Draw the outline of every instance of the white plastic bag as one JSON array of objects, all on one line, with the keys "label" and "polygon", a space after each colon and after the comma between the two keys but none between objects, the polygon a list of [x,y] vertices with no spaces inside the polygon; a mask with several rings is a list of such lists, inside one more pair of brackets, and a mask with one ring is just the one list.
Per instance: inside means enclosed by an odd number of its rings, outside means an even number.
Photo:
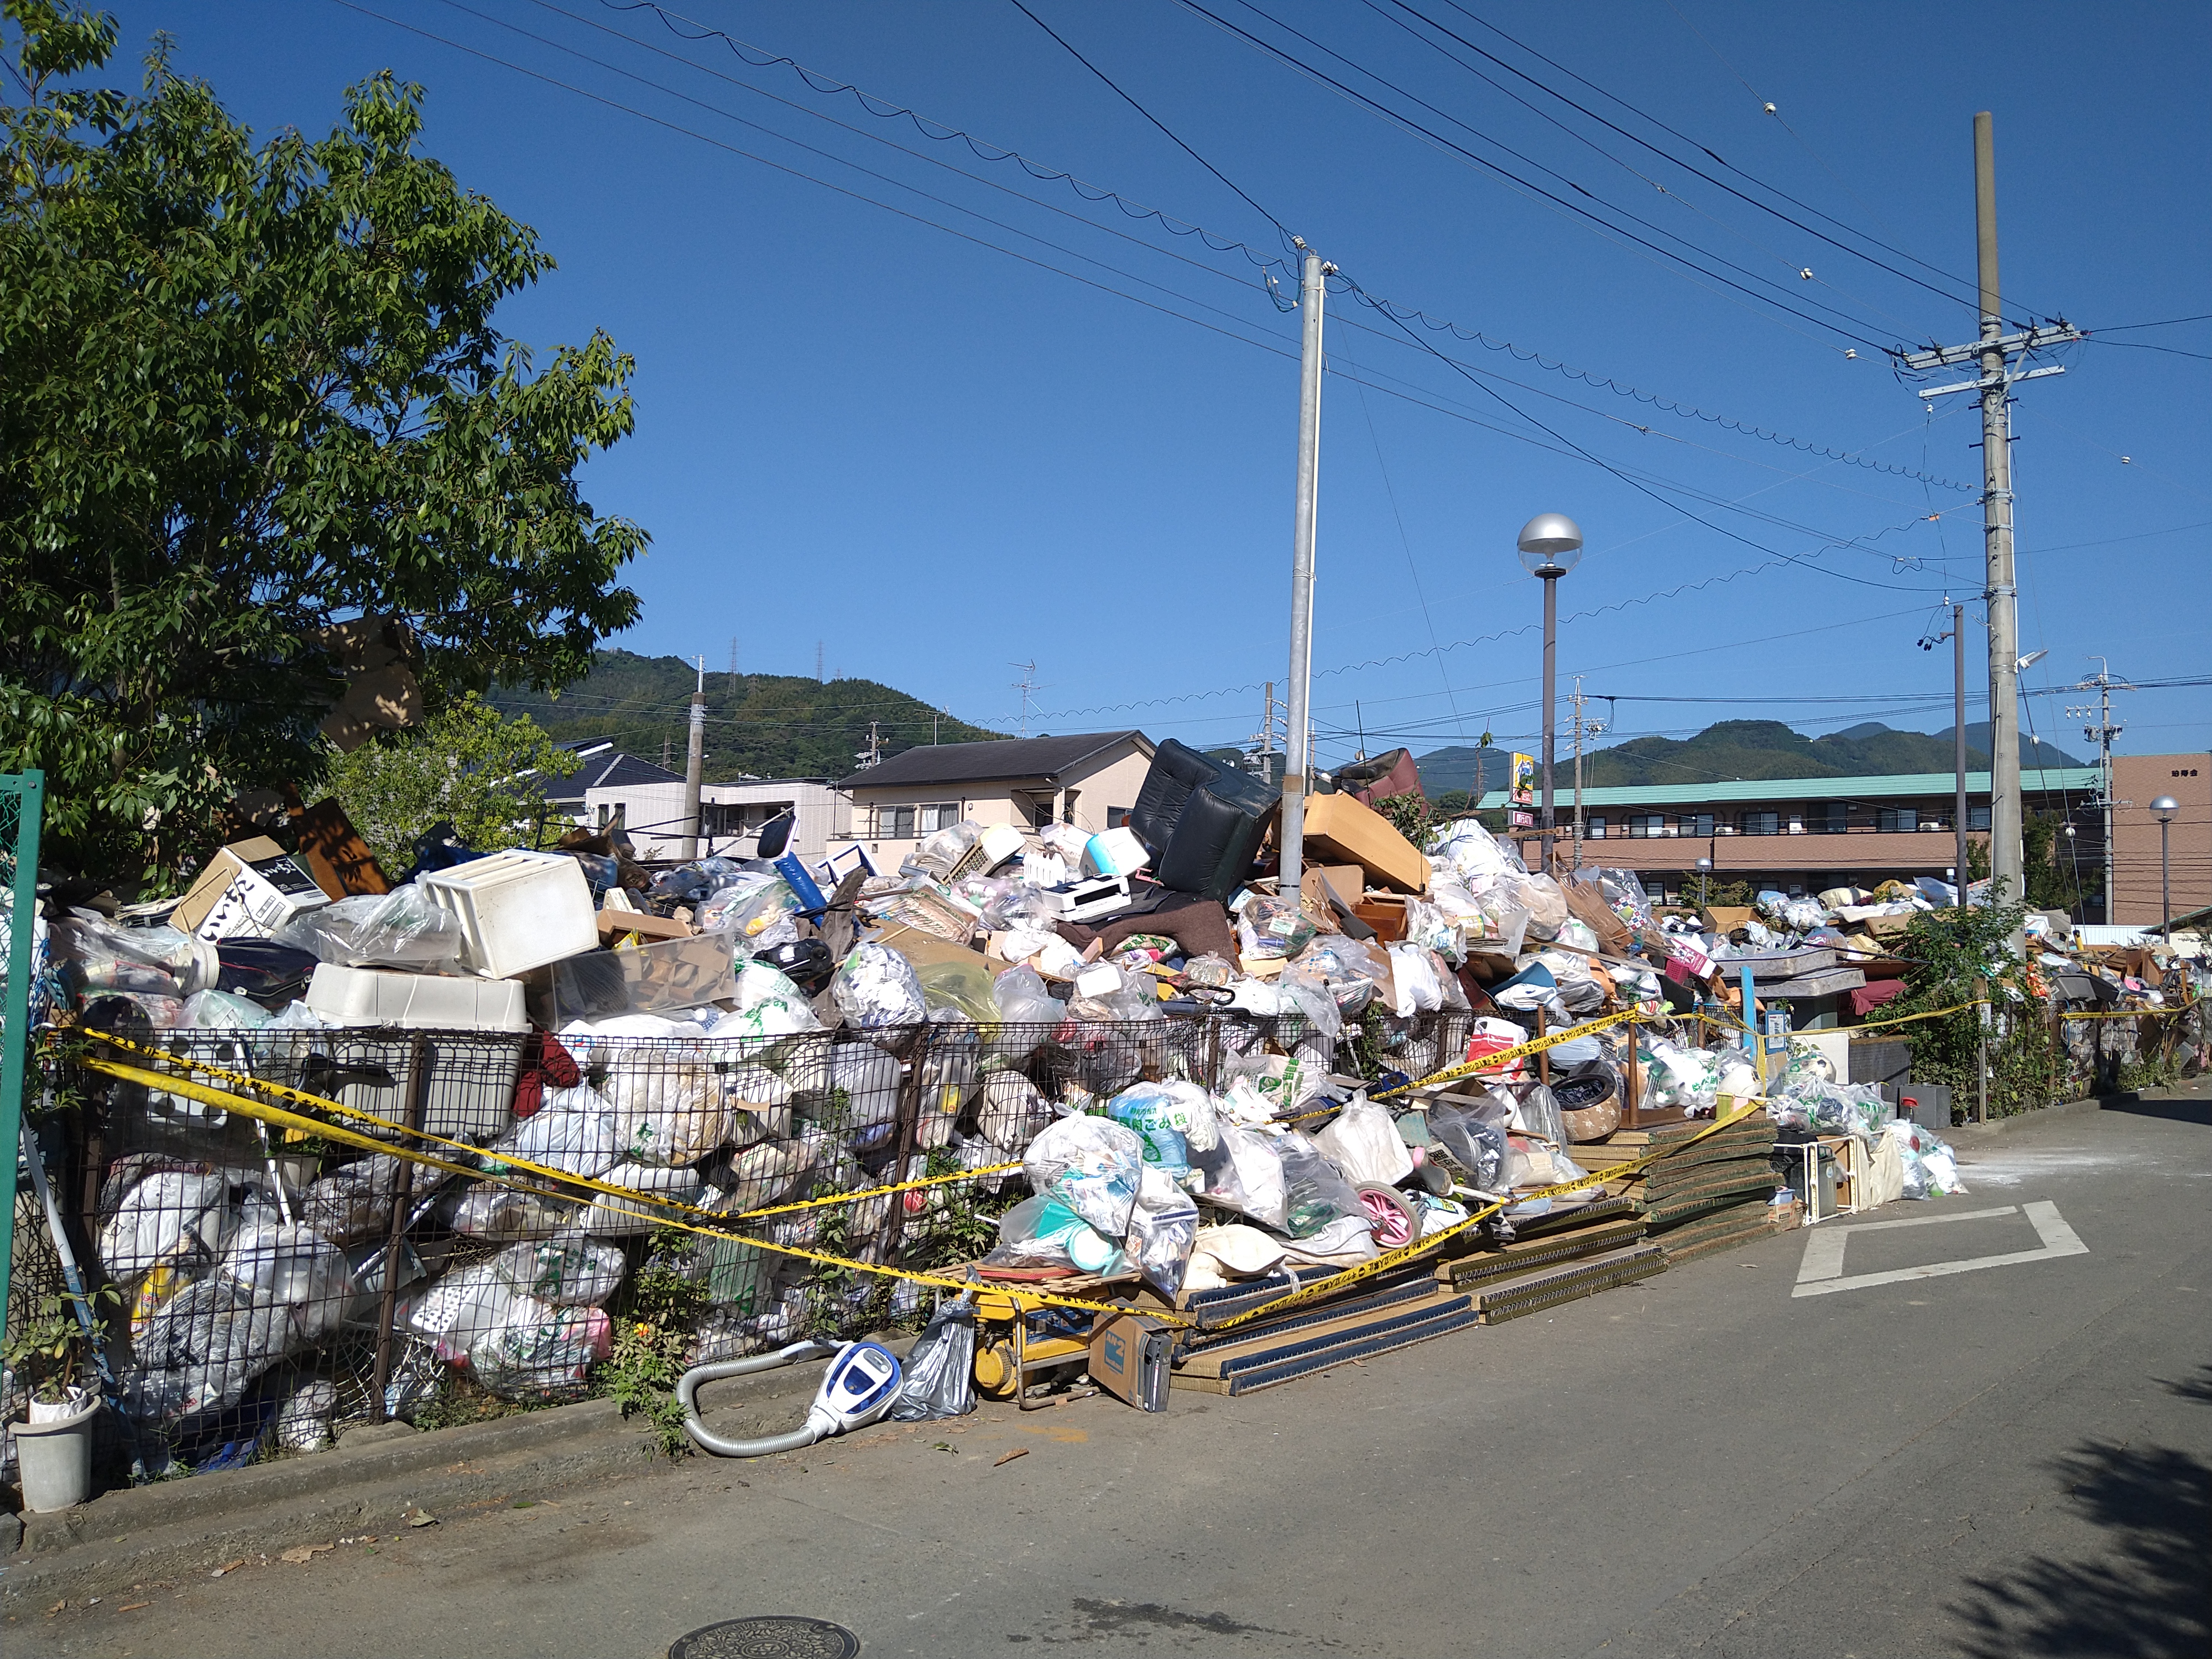
[{"label": "white plastic bag", "polygon": [[1125,1239],[1125,1248],[1146,1280],[1171,1299],[1179,1293],[1191,1255],[1198,1223],[1197,1204],[1164,1170],[1149,1165],[1143,1170]]},{"label": "white plastic bag", "polygon": [[1413,1167],[1410,1152],[1388,1110],[1359,1095],[1348,1103],[1334,1120],[1312,1137],[1316,1146],[1351,1182],[1393,1185],[1410,1174]]},{"label": "white plastic bag", "polygon": [[627,1268],[627,1256],[621,1248],[597,1242],[580,1234],[568,1234],[542,1241],[518,1243],[493,1258],[500,1276],[512,1289],[555,1306],[602,1305],[618,1290]]},{"label": "white plastic bag", "polygon": [[854,946],[836,971],[832,986],[836,1005],[848,1022],[865,1031],[919,1024],[927,1019],[927,1009],[919,978],[908,959],[887,945],[865,941]]},{"label": "white plastic bag", "polygon": [[1143,1170],[1145,1144],[1141,1137],[1124,1125],[1097,1117],[1079,1116],[1061,1119],[1047,1127],[1031,1143],[1024,1156],[1024,1173],[1034,1194],[1056,1198],[1104,1237],[1118,1241],[1126,1233]]}]

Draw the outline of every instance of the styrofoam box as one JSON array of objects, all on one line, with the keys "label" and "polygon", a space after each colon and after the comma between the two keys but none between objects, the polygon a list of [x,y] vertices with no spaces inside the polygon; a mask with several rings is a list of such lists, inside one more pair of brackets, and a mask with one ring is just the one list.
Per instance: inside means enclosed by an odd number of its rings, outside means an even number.
[{"label": "styrofoam box", "polygon": [[406,1029],[520,1032],[528,1028],[522,984],[511,979],[489,981],[348,967],[325,963],[316,967],[304,1000],[317,1012],[348,1025],[397,1026]]},{"label": "styrofoam box", "polygon": [[468,966],[486,977],[504,979],[598,947],[595,911],[588,882],[576,860],[563,854],[512,850],[419,877],[419,884],[432,902],[456,916],[462,925]]}]

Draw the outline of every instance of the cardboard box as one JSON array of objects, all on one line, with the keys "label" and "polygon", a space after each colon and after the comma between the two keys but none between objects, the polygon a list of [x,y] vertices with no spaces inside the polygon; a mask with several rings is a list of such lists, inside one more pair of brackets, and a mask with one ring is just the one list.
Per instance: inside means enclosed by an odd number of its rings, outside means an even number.
[{"label": "cardboard box", "polygon": [[1405,938],[1407,929],[1405,900],[1401,897],[1383,894],[1365,895],[1352,906],[1354,916],[1374,929],[1377,943],[1386,945],[1401,941]]},{"label": "cardboard box", "polygon": [[1133,1314],[1102,1315],[1091,1340],[1089,1370],[1092,1381],[1105,1390],[1144,1411],[1164,1411],[1169,1397],[1173,1329],[1166,1322],[1153,1316]]},{"label": "cardboard box", "polygon": [[646,942],[688,938],[695,932],[689,923],[672,918],[664,918],[648,912],[603,908],[596,913],[596,927],[601,945],[607,945],[627,933],[636,933]]},{"label": "cardboard box", "polygon": [[1734,930],[1746,926],[1755,917],[1753,908],[1745,906],[1705,906],[1699,910],[1701,927],[1706,931],[1718,933],[1724,937]]},{"label": "cardboard box", "polygon": [[1328,897],[1332,895],[1346,908],[1357,908],[1364,896],[1366,882],[1364,869],[1357,865],[1306,865],[1302,874],[1301,899],[1310,912],[1326,906]]},{"label": "cardboard box", "polygon": [[307,869],[267,837],[256,836],[227,846],[216,853],[170,915],[172,927],[210,942],[229,938],[269,938],[291,916],[326,905],[331,899]]},{"label": "cardboard box", "polygon": [[393,884],[334,797],[318,803],[294,818],[298,851],[296,856],[330,897],[386,894]]},{"label": "cardboard box", "polygon": [[1428,860],[1381,814],[1348,794],[1310,794],[1304,806],[1304,843],[1306,855],[1334,864],[1359,864],[1371,883],[1415,896],[1426,890],[1430,873]]}]

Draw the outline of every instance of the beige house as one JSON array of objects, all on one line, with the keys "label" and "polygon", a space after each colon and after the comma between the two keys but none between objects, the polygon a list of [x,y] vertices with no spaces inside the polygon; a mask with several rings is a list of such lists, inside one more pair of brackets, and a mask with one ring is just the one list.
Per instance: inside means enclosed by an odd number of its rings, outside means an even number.
[{"label": "beige house", "polygon": [[837,787],[851,799],[850,836],[865,846],[878,870],[891,871],[929,834],[965,820],[1030,829],[1060,821],[1091,835],[1124,823],[1151,765],[1155,744],[1139,731],[1131,731],[915,747],[844,779]]}]

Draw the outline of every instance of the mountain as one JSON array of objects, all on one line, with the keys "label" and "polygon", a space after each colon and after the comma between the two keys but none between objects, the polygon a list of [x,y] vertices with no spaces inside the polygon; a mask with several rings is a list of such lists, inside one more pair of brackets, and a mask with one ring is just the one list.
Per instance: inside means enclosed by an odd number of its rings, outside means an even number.
[{"label": "mountain", "polygon": [[[847,776],[857,769],[856,757],[868,747],[872,725],[884,757],[921,744],[984,740],[1009,735],[961,722],[893,688],[867,679],[811,680],[800,677],[709,672],[706,676],[705,781],[727,781],[746,775],[765,777]],[[690,702],[697,678],[694,666],[676,656],[648,658],[615,649],[597,653],[590,676],[555,697],[523,689],[497,688],[487,699],[508,715],[527,714],[558,739],[605,735],[640,757],[659,761],[665,750],[673,768],[684,765]]]},{"label": "mountain", "polygon": [[[1722,721],[1687,739],[1640,738],[1585,756],[1584,780],[1586,786],[1692,785],[1726,781],[1949,772],[1955,763],[1951,730],[1933,735],[1894,730],[1879,722],[1867,722],[1820,738],[1808,738],[1778,720]],[[1445,787],[1468,787],[1479,754],[1502,755],[1502,751],[1449,747],[1419,758],[1425,790],[1433,796]],[[2081,765],[2053,745],[2021,737],[2022,767]],[[1968,726],[1969,769],[1984,769],[1988,764],[1988,726],[1984,723]],[[1486,787],[1503,787],[1504,760],[1484,765]]]}]

